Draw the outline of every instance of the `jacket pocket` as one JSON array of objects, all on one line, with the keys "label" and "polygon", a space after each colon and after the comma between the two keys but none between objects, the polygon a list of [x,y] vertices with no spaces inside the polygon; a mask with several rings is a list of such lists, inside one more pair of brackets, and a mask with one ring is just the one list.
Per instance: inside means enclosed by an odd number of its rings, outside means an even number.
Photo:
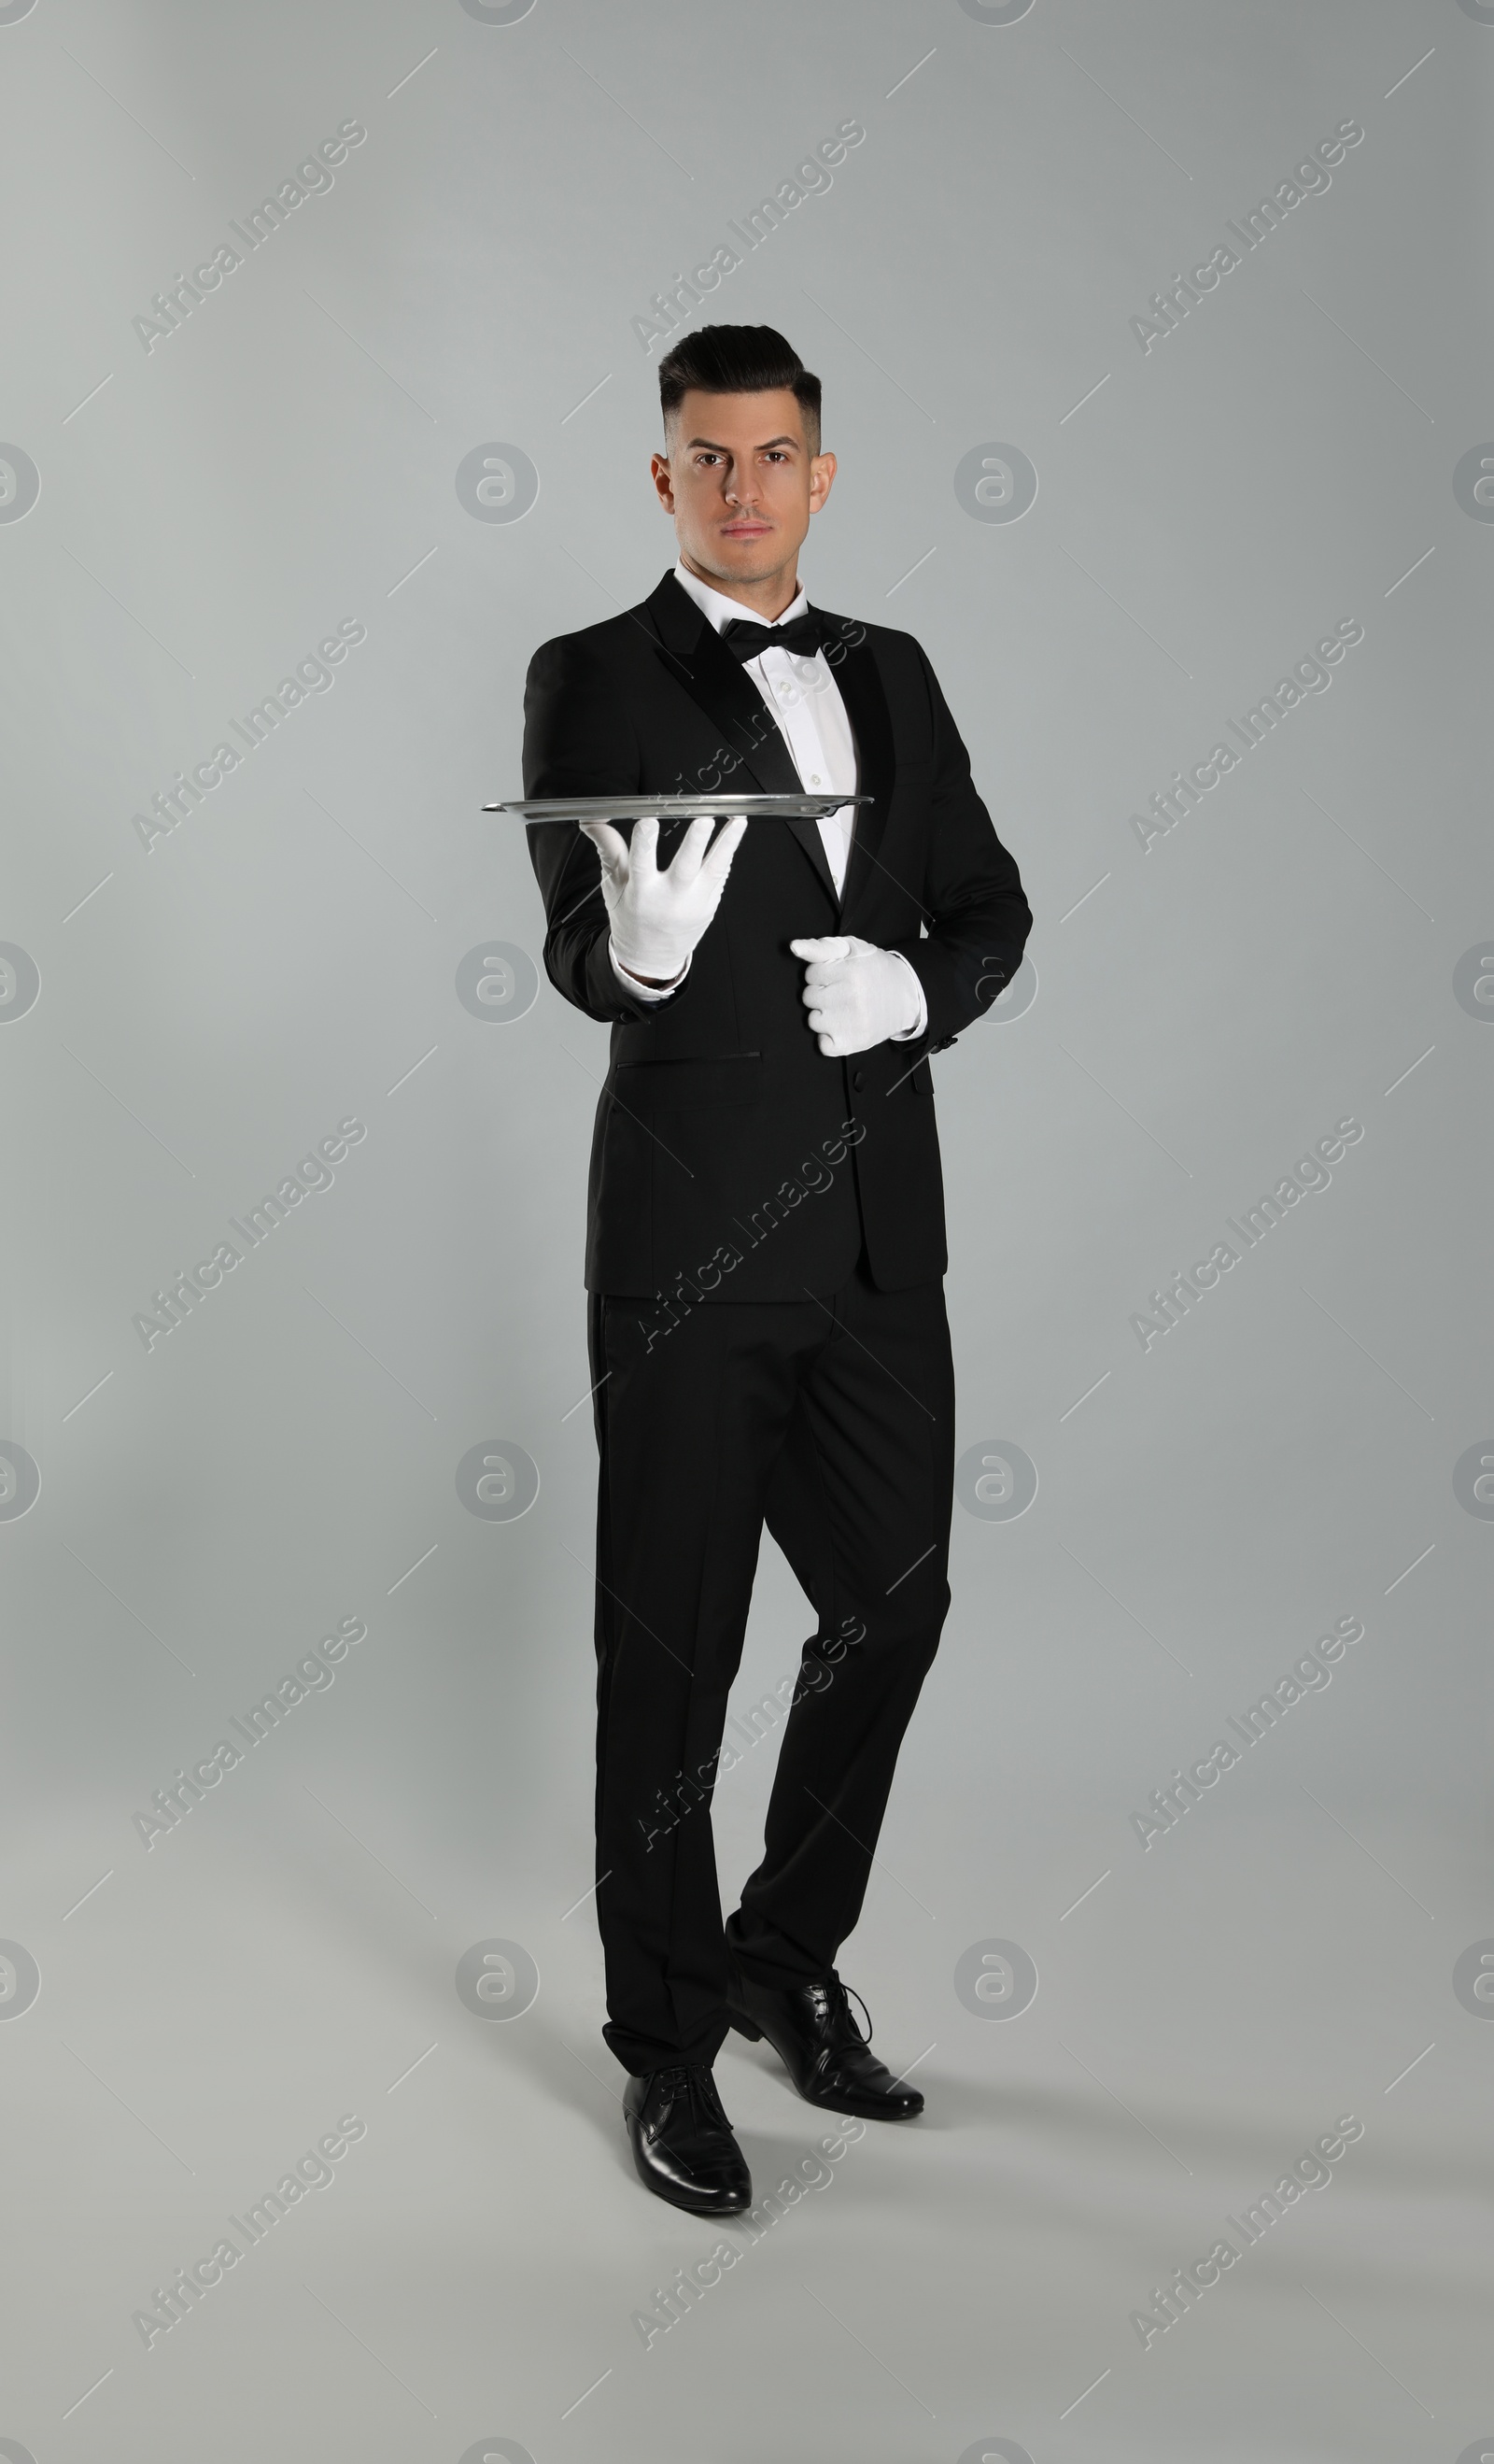
[{"label": "jacket pocket", "polygon": [[711,1111],[750,1107],[762,1103],[763,1064],[760,1052],[732,1055],[618,1062],[614,1067],[608,1089],[631,1111],[648,1115],[662,1111]]}]

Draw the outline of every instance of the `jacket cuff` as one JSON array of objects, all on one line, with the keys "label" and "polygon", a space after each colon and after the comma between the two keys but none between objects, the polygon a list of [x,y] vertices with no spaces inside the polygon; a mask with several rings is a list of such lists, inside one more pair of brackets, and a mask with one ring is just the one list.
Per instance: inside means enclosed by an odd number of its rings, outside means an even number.
[{"label": "jacket cuff", "polygon": [[692,956],[688,957],[684,967],[672,983],[661,986],[647,985],[626,972],[620,962],[614,943],[608,935],[607,954],[617,979],[634,999],[643,1003],[652,1005],[669,999],[683,983],[690,969]]},{"label": "jacket cuff", "polygon": [[968,1008],[961,1001],[949,954],[932,937],[921,936],[916,940],[895,948],[893,954],[903,958],[919,980],[925,998],[926,1015],[921,1034],[930,1051],[942,1050],[953,1045],[959,1030],[969,1023]]}]

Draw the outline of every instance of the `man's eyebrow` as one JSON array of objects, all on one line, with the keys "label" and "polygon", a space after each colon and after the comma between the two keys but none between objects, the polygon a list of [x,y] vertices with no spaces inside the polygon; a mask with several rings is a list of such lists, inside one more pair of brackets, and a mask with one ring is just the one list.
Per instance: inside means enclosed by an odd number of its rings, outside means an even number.
[{"label": "man's eyebrow", "polygon": [[[791,435],[780,435],[770,439],[753,450],[763,451],[785,446],[799,449],[802,440]],[[692,450],[698,447],[723,451],[730,450],[714,440],[697,435],[689,440],[686,450]]]}]

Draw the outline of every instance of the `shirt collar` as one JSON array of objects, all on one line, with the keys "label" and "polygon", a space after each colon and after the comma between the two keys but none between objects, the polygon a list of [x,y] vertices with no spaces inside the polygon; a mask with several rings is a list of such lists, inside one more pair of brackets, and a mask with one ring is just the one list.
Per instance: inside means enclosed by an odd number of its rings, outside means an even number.
[{"label": "shirt collar", "polygon": [[[713,588],[678,561],[673,569],[675,579],[718,633],[735,618],[760,622],[745,605]],[[774,623],[780,625],[805,611],[808,605],[807,590],[802,584],[797,597]]]}]

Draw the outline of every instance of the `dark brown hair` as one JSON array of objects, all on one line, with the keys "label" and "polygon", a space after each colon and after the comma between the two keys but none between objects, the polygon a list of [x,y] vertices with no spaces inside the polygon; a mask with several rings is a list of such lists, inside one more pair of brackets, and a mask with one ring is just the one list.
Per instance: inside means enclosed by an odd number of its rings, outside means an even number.
[{"label": "dark brown hair", "polygon": [[785,389],[792,391],[799,406],[810,453],[820,451],[822,392],[821,380],[807,370],[785,338],[769,326],[719,324],[703,326],[683,338],[658,363],[661,403],[667,444],[669,427],[688,389],[713,393],[753,393]]}]

